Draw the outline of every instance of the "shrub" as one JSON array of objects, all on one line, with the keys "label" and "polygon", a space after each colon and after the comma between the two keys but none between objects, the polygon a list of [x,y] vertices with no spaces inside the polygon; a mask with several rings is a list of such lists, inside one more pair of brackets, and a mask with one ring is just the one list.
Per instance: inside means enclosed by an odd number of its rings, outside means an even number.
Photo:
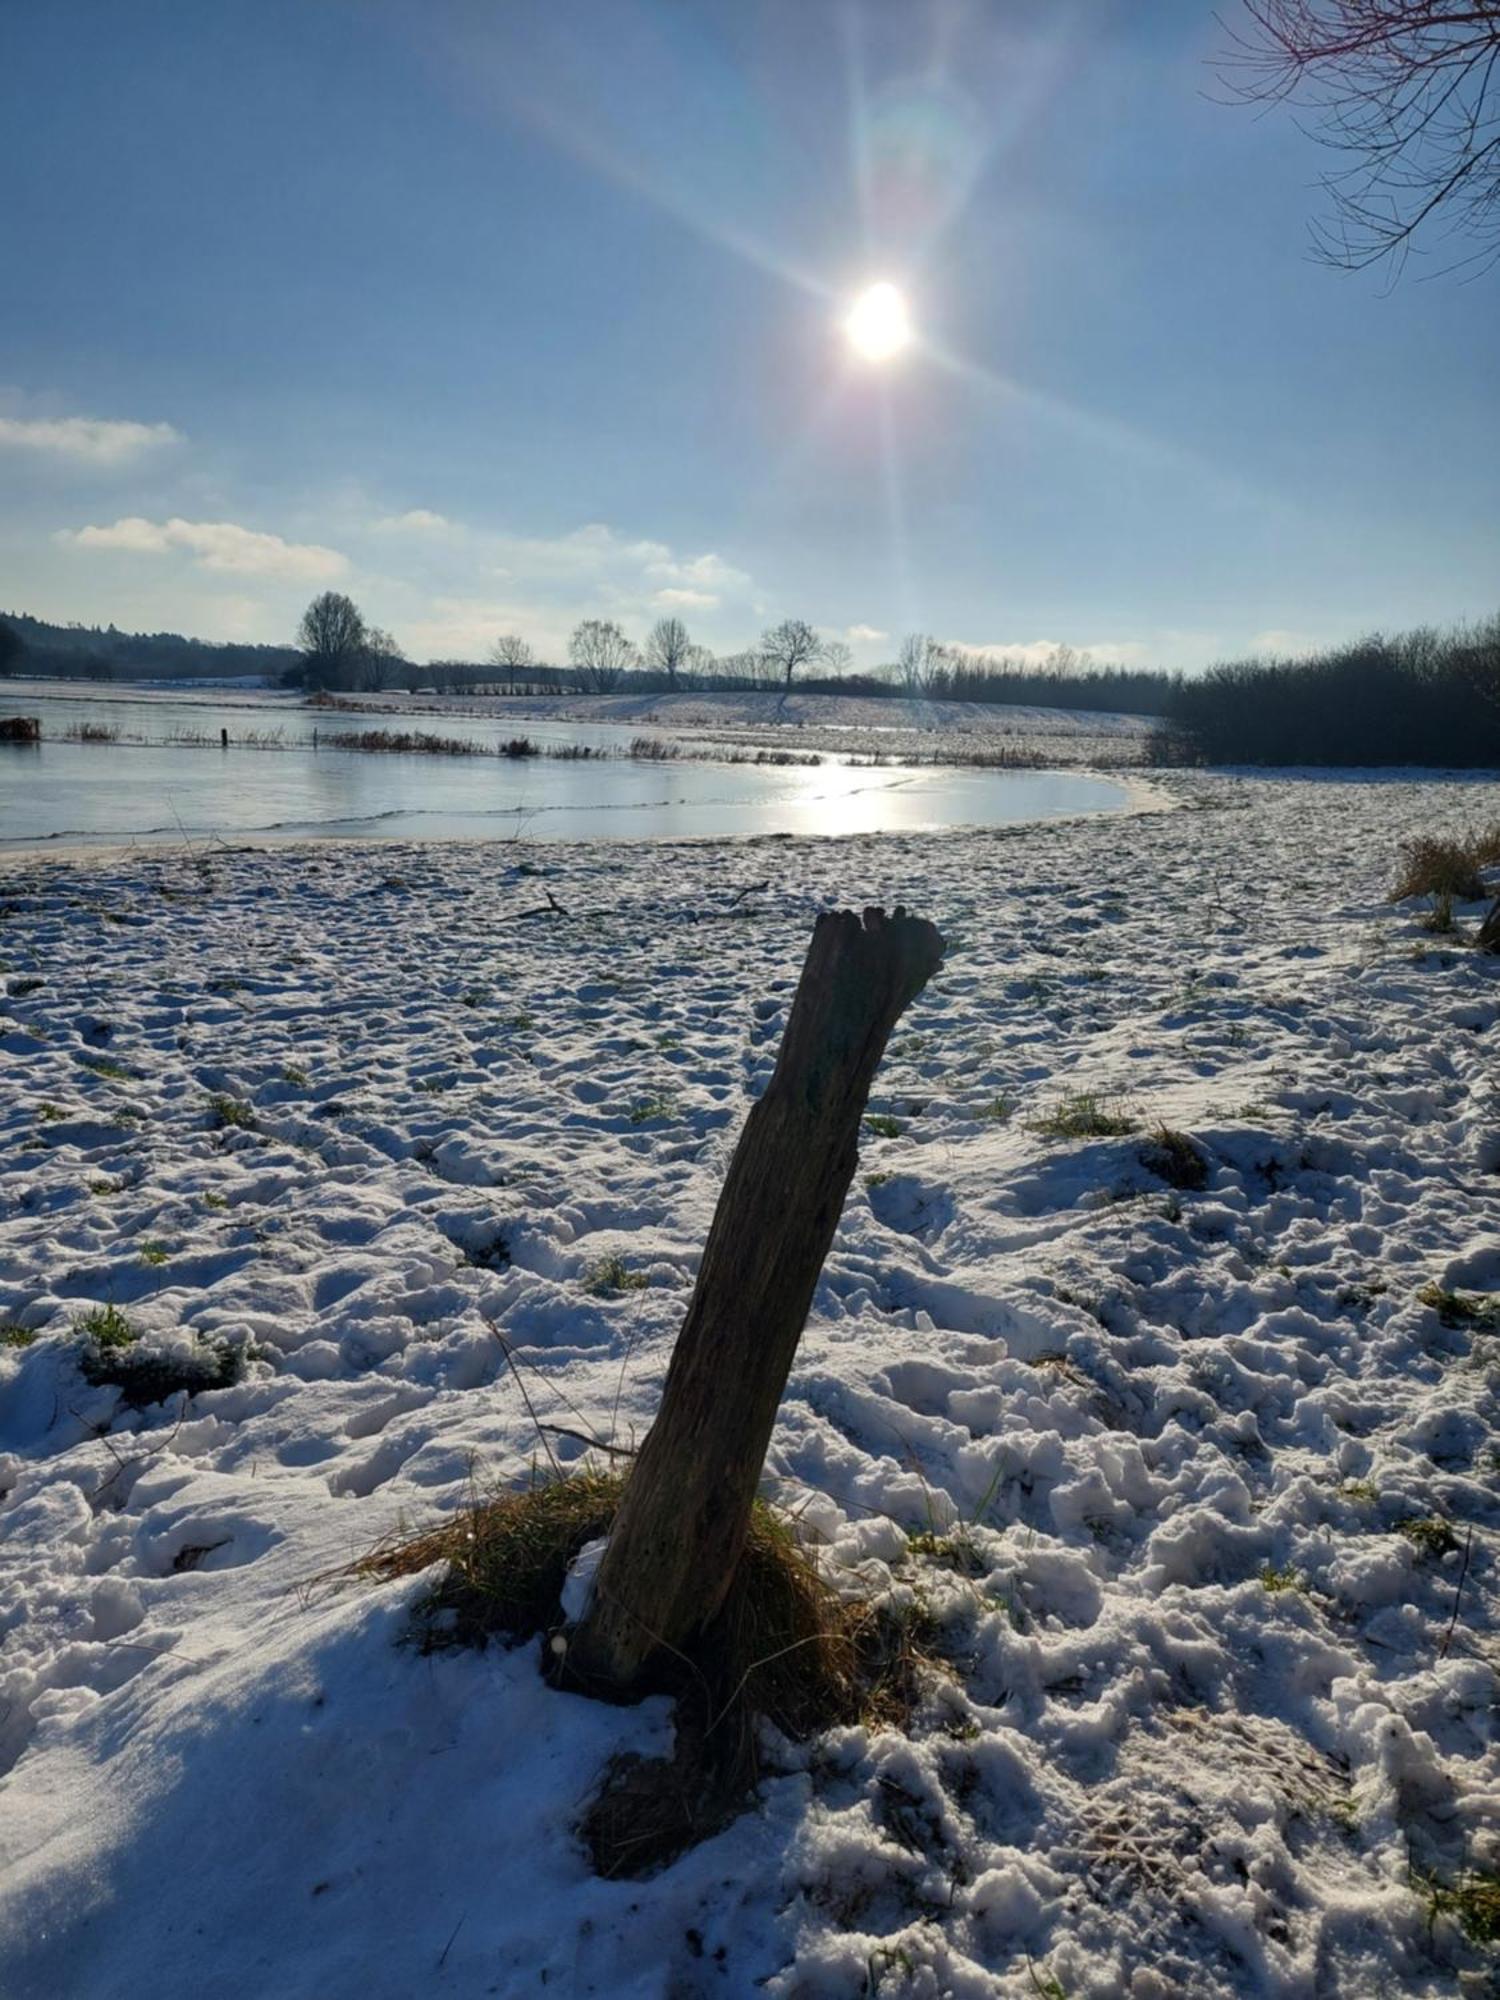
[{"label": "shrub", "polygon": [[1420,630],[1390,637],[1375,635],[1324,652],[1294,659],[1250,659],[1216,665],[1201,676],[1172,683],[1167,723],[1151,747],[1165,761],[1286,765],[1419,765],[1474,768],[1500,765],[1500,707],[1492,698],[1500,683],[1500,616],[1477,626],[1446,631]]},{"label": "shrub", "polygon": [[1402,843],[1400,869],[1390,891],[1394,901],[1425,895],[1468,903],[1485,895],[1484,884],[1478,872],[1480,841],[1473,839],[1441,839],[1431,836],[1419,836]]}]

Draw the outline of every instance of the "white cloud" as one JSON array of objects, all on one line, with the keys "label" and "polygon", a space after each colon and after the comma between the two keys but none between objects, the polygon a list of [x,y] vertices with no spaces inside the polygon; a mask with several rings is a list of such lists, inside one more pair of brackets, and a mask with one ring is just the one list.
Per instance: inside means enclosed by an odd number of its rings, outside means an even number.
[{"label": "white cloud", "polygon": [[1281,658],[1301,656],[1317,651],[1321,642],[1312,635],[1303,631],[1287,628],[1270,628],[1254,634],[1250,642],[1251,651],[1257,654],[1269,654]]},{"label": "white cloud", "polygon": [[[1051,639],[1038,639],[1029,641],[990,642],[976,643],[959,640],[944,641],[964,653],[979,658],[1014,662],[1027,667],[1041,667],[1048,664],[1065,643]],[[1140,641],[1100,641],[1092,644],[1068,647],[1083,666],[1135,666],[1149,664],[1153,657],[1151,649]]]},{"label": "white cloud", "polygon": [[695,608],[708,609],[717,607],[719,599],[715,594],[684,588],[669,587],[656,592],[652,601],[663,608]]},{"label": "white cloud", "polygon": [[54,418],[23,418],[0,416],[0,447],[39,452],[78,463],[109,467],[123,464],[149,452],[184,440],[170,424],[70,417]]},{"label": "white cloud", "polygon": [[579,619],[593,616],[616,619],[637,639],[663,611],[704,619],[745,610],[751,587],[751,577],[716,551],[682,551],[661,540],[626,535],[602,522],[590,522],[552,537],[488,531],[448,521],[420,510],[416,514],[390,517],[379,525],[407,533],[403,586],[414,594],[413,617],[400,627],[412,648],[439,656],[472,655],[505,629],[523,632],[545,657],[563,658],[568,633]]},{"label": "white cloud", "polygon": [[62,531],[57,539],[81,548],[150,555],[186,552],[204,570],[304,582],[327,582],[342,576],[348,567],[345,556],[321,545],[289,543],[278,535],[252,530],[230,522],[192,522],[176,517],[160,523],[140,517],[125,517],[108,526],[90,525],[75,531]]},{"label": "white cloud", "polygon": [[891,635],[886,631],[867,624],[852,624],[846,628],[843,636],[851,643],[877,643],[888,639]]}]

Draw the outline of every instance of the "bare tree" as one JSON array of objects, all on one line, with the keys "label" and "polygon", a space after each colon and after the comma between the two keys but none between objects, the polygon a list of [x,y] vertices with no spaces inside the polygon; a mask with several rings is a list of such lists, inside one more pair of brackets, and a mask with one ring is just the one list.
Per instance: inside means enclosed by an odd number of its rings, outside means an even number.
[{"label": "bare tree", "polygon": [[606,694],[616,686],[623,672],[636,663],[638,656],[634,645],[615,622],[588,618],[575,627],[569,642],[569,654],[581,690]]},{"label": "bare tree", "polygon": [[360,685],[366,689],[379,690],[396,685],[408,676],[409,664],[402,650],[390,633],[381,628],[371,626],[366,629],[363,659],[358,674]]},{"label": "bare tree", "polygon": [[718,682],[733,686],[750,689],[759,687],[763,681],[765,670],[761,651],[753,648],[718,657],[711,662],[713,676]]},{"label": "bare tree", "polygon": [[687,668],[694,649],[684,622],[679,617],[669,616],[658,620],[648,638],[645,651],[645,663],[649,667],[664,674],[673,690],[677,688],[680,676]]},{"label": "bare tree", "polygon": [[936,643],[929,634],[913,633],[905,636],[902,640],[897,659],[897,678],[910,698],[921,698],[926,690],[934,653],[938,650]]},{"label": "bare tree", "polygon": [[790,690],[797,669],[823,658],[823,642],[812,626],[802,620],[788,619],[762,633],[759,651],[763,666],[782,680],[786,691]]},{"label": "bare tree", "polygon": [[1317,254],[1327,263],[1355,270],[1405,255],[1418,231],[1441,219],[1455,235],[1473,239],[1478,247],[1463,262],[1491,263],[1500,250],[1500,0],[1244,0],[1250,26],[1237,34],[1220,67],[1236,97],[1254,103],[1293,101],[1309,106],[1316,136],[1348,159],[1323,179],[1333,214],[1313,228]]},{"label": "bare tree", "polygon": [[844,640],[833,639],[822,642],[820,659],[830,677],[841,678],[849,673],[853,664],[852,648]]},{"label": "bare tree", "polygon": [[296,643],[303,657],[304,685],[316,689],[352,685],[365,658],[369,637],[362,617],[353,600],[343,593],[328,591],[311,600],[300,621]]},{"label": "bare tree", "polygon": [[500,635],[490,648],[487,657],[490,662],[512,674],[520,670],[531,667],[535,661],[534,651],[530,644],[520,635],[509,633]]}]

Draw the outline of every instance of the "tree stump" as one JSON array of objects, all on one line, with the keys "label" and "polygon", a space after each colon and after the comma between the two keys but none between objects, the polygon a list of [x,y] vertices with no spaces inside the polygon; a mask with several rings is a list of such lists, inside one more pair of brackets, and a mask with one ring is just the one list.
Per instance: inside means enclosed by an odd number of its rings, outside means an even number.
[{"label": "tree stump", "polygon": [[770,1083],[747,1117],[716,1208],[693,1295],[671,1361],[659,1412],[635,1462],[597,1577],[593,1597],[565,1652],[563,1674],[598,1692],[625,1694],[636,1688],[654,1655],[681,1651],[721,1608],[739,1560],[777,1409],[857,1162],[857,1138],[871,1083],[894,1024],[940,963],[945,944],[935,927],[898,909],[890,919],[878,908],[819,916]]}]

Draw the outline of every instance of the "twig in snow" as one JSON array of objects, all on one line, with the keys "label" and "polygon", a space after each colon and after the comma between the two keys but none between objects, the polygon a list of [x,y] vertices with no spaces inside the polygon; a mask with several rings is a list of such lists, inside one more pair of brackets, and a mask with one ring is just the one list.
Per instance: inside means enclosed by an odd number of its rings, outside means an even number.
[{"label": "twig in snow", "polygon": [[538,1429],[583,1443],[591,1448],[611,1455],[632,1457],[636,1455],[636,1448],[619,1446],[594,1437],[585,1432],[557,1424],[538,1423]]},{"label": "twig in snow", "polygon": [[1447,1657],[1459,1613],[1463,1588],[1469,1566],[1473,1535],[1473,1524],[1469,1523],[1466,1536],[1460,1572],[1457,1585],[1453,1610],[1439,1650],[1439,1658]]},{"label": "twig in snow", "polygon": [[486,1318],[485,1322],[501,1347],[502,1351],[516,1381],[527,1410],[542,1442],[555,1476],[561,1479],[562,1473],[555,1455],[545,1436],[530,1396],[505,1336],[496,1323]]},{"label": "twig in snow", "polygon": [[744,885],[731,897],[728,907],[732,909],[747,895],[764,891],[769,888],[769,877],[765,880],[757,883]]},{"label": "twig in snow", "polygon": [[437,1961],[437,1968],[441,1969],[464,1921],[466,1920],[467,1912],[465,1911],[460,1917],[448,1939]]}]

